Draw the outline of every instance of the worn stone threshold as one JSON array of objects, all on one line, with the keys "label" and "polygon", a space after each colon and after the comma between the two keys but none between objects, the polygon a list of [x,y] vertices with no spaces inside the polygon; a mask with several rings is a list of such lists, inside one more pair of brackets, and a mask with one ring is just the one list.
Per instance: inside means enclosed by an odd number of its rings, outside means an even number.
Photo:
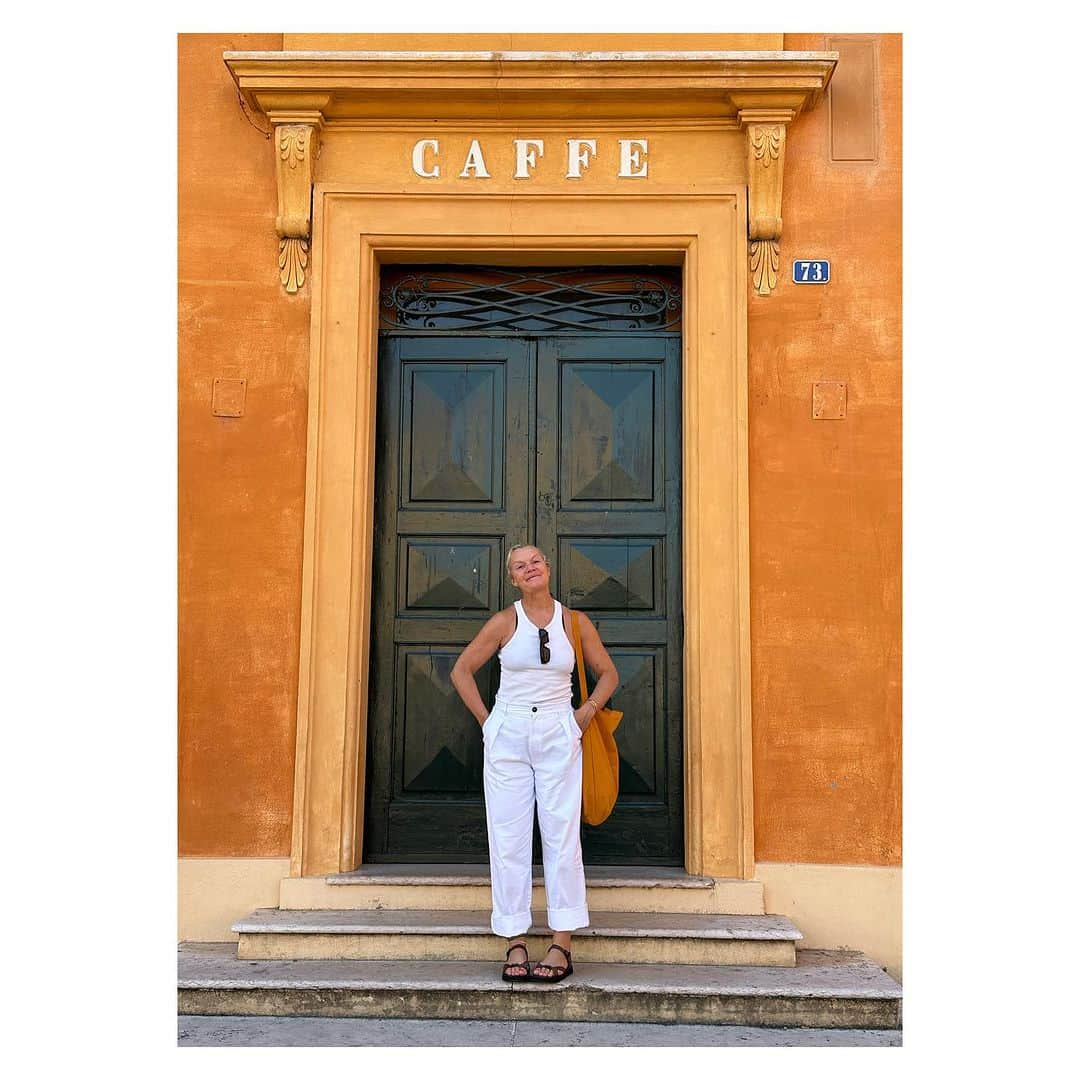
[{"label": "worn stone threshold", "polygon": [[[391,909],[369,910],[289,910],[264,907],[231,926],[233,932],[244,934],[359,934],[490,935],[490,911],[461,911]],[[803,936],[787,916],[617,912],[591,911],[589,926],[574,931],[576,937],[677,938],[778,941],[799,941]],[[545,926],[534,923],[528,934],[543,935],[548,932]]]},{"label": "worn stone threshold", "polygon": [[239,960],[233,943],[181,943],[178,954],[178,990],[372,990],[477,991],[526,994],[584,991],[701,996],[745,996],[859,999],[900,1002],[903,988],[864,954],[844,951],[797,950],[795,967],[662,964],[576,963],[574,977],[555,986],[502,982],[500,962],[391,960]]},{"label": "worn stone threshold", "polygon": [[[334,885],[392,884],[397,885],[490,885],[490,869],[488,864],[366,864],[353,871],[325,876],[325,882]],[[722,879],[690,875],[682,867],[585,866],[585,874],[587,887],[670,888],[709,889]],[[533,865],[533,886],[543,885],[543,866]]]}]

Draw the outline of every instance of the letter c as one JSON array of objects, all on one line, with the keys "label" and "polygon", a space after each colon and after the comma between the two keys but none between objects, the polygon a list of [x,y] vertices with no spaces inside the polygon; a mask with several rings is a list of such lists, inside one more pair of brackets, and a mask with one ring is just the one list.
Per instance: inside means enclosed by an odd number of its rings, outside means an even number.
[{"label": "letter c", "polygon": [[415,144],[412,154],[412,166],[415,174],[423,178],[438,178],[440,174],[440,167],[436,162],[430,171],[426,171],[424,163],[425,151],[430,146],[433,156],[437,156],[439,152],[439,144],[437,139],[422,139]]}]

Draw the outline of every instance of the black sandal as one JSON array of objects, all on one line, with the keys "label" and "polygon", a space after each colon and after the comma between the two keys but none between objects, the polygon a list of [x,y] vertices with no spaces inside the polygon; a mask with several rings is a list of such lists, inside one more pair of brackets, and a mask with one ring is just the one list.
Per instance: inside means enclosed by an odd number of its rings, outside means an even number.
[{"label": "black sandal", "polygon": [[[532,981],[553,984],[561,981],[573,973],[573,969],[570,951],[553,942],[549,949],[556,949],[563,954],[567,962],[566,966],[554,966],[541,961],[534,963],[531,976]],[[535,967],[542,967],[551,969],[552,975],[539,975],[535,973]]]},{"label": "black sandal", "polygon": [[[503,964],[502,980],[509,982],[526,981],[530,978],[531,968],[528,958],[527,946],[524,941],[518,941],[511,944],[505,953],[507,962]],[[522,962],[509,962],[509,954],[517,948],[522,949],[525,953],[526,960]],[[509,974],[509,968],[525,968],[525,974]]]}]

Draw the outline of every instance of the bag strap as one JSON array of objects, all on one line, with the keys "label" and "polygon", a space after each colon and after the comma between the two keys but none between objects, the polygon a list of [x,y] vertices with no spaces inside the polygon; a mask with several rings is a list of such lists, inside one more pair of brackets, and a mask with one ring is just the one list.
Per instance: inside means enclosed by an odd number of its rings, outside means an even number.
[{"label": "bag strap", "polygon": [[571,614],[572,627],[575,651],[577,663],[581,698],[579,706],[583,705],[589,694],[586,671],[583,655],[577,612],[572,609]]}]

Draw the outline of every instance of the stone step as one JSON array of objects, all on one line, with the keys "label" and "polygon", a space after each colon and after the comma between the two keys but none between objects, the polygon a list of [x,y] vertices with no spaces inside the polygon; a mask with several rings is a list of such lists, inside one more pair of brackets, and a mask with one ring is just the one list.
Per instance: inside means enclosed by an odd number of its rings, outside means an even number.
[{"label": "stone step", "polygon": [[[231,927],[239,935],[238,956],[243,959],[488,960],[502,955],[506,944],[490,932],[490,910],[458,911],[429,911],[404,909],[364,910],[296,910],[260,909]],[[574,931],[573,957],[588,962],[794,966],[796,942],[803,936],[787,917],[774,915],[716,915],[591,911],[589,927]],[[532,957],[542,956],[551,935],[545,926],[534,924],[525,937]]]},{"label": "stone step", "polygon": [[[352,872],[313,877],[284,879],[280,886],[279,907],[289,910],[378,910],[382,908],[425,910],[475,910],[490,906],[490,874],[488,864],[371,864]],[[589,906],[594,910],[747,915],[765,915],[763,883],[759,882],[688,875],[681,867],[585,867]],[[533,910],[545,909],[542,866],[533,868]]]},{"label": "stone step", "polygon": [[795,967],[607,964],[575,961],[575,974],[556,986],[502,983],[499,963],[459,960],[453,962],[365,960],[240,960],[231,944],[182,943],[179,950],[178,979],[179,1013],[190,1015],[262,1015],[659,1023],[729,1024],[774,1027],[896,1029],[901,1026],[902,991],[898,984],[861,953],[799,950]]}]

